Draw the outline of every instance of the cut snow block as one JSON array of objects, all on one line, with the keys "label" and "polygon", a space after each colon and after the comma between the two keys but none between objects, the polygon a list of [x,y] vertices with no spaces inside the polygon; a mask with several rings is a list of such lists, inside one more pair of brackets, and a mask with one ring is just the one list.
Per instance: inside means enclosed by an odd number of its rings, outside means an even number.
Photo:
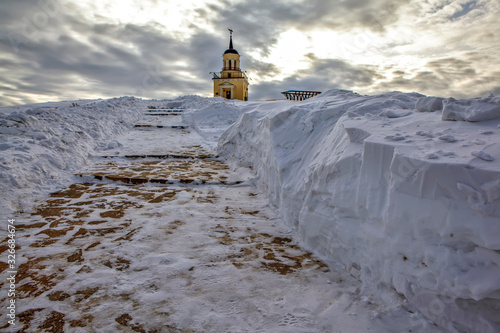
[{"label": "cut snow block", "polygon": [[422,97],[417,100],[415,104],[415,108],[417,112],[432,112],[440,110],[442,110],[443,106],[443,102],[444,98],[436,97]]},{"label": "cut snow block", "polygon": [[487,120],[500,119],[500,97],[488,97],[486,98],[480,98],[461,100],[456,100],[452,98],[448,99],[443,102],[443,109],[442,120],[468,121],[472,122],[487,121]]},{"label": "cut snow block", "polygon": [[344,127],[349,137],[349,140],[354,143],[363,143],[365,139],[372,135],[368,132],[362,129],[354,127],[349,127],[345,125],[344,126]]}]

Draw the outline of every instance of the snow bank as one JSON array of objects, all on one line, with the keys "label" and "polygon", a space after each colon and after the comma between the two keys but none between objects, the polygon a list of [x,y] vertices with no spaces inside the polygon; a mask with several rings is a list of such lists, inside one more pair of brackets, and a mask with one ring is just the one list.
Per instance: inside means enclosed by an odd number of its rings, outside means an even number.
[{"label": "snow bank", "polygon": [[[309,247],[332,263],[339,263],[364,283],[365,291],[379,297],[380,301],[392,290],[408,299],[411,309],[417,309],[429,319],[452,332],[496,332],[500,331],[500,196],[500,119],[478,123],[442,121],[438,99],[415,94],[392,93],[376,96],[363,96],[347,91],[334,90],[302,102],[281,101],[246,104],[238,121],[223,134],[219,142],[219,154],[247,166],[252,166],[257,175],[260,186],[283,216]],[[446,103],[443,115],[451,109],[470,111],[463,105],[470,105],[476,114],[490,115],[491,106],[496,101],[482,99]],[[423,324],[416,315],[413,329],[417,330]],[[483,116],[474,119],[492,119]]]},{"label": "snow bank", "polygon": [[2,108],[0,114],[0,167],[1,211],[8,215],[31,206],[33,199],[65,186],[71,182],[73,173],[87,163],[90,155],[97,149],[114,149],[117,145],[111,139],[130,127],[132,123],[143,113],[137,106],[140,100],[130,97],[123,97],[114,99],[98,101],[81,101],[40,104],[32,106]]},{"label": "snow bank", "polygon": [[170,103],[180,103],[179,105],[185,109],[182,118],[183,123],[189,126],[200,134],[208,145],[215,150],[219,138],[226,129],[238,119],[242,112],[243,102],[236,100],[227,100],[221,97],[215,98],[205,98],[197,96],[183,96]]},{"label": "snow bank", "polygon": [[445,100],[444,105],[442,119],[445,120],[471,121],[472,122],[491,120],[500,118],[500,97],[489,97],[487,98],[480,98],[461,100],[456,100],[452,98]]},{"label": "snow bank", "polygon": [[432,112],[440,110],[442,110],[444,98],[436,97],[429,97],[425,96],[418,99],[416,102],[415,108],[417,112]]}]

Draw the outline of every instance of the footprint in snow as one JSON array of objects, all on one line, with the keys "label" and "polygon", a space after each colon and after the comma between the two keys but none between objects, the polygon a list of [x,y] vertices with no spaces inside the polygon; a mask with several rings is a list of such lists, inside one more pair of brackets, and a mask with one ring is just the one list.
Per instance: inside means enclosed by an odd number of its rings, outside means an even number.
[{"label": "footprint in snow", "polygon": [[421,136],[427,137],[430,138],[434,138],[434,135],[432,133],[423,131],[418,131],[417,130],[416,135]]},{"label": "footprint in snow", "polygon": [[429,153],[425,155],[425,158],[430,159],[437,159],[440,157],[435,153]]},{"label": "footprint in snow", "polygon": [[447,134],[449,135],[444,135],[439,137],[439,139],[444,141],[452,143],[457,141],[457,140],[454,136]]},{"label": "footprint in snow", "polygon": [[477,145],[482,145],[486,144],[486,142],[482,140],[478,139],[476,139],[474,143]]},{"label": "footprint in snow", "polygon": [[456,156],[457,155],[453,152],[446,151],[440,150],[436,151],[437,154],[448,157],[452,156]]},{"label": "footprint in snow", "polygon": [[402,134],[396,133],[398,134],[385,136],[385,139],[393,141],[401,141],[406,139],[406,137],[401,135]]},{"label": "footprint in snow", "polygon": [[489,154],[483,151],[472,151],[471,154],[472,155],[477,157],[485,161],[487,161],[489,162],[494,160],[494,158]]}]

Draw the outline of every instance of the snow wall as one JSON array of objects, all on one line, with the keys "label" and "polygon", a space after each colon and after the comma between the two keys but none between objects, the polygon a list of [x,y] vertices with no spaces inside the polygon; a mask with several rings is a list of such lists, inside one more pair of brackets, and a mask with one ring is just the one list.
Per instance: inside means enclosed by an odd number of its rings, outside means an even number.
[{"label": "snow wall", "polygon": [[[376,96],[362,96],[349,91],[334,90],[302,102],[282,101],[246,104],[242,117],[220,137],[218,153],[243,165],[252,167],[257,176],[260,187],[280,211],[286,223],[295,229],[305,244],[332,264],[338,264],[362,281],[366,292],[381,296],[392,290],[405,297],[411,306],[436,324],[452,332],[500,333],[500,189],[500,98],[473,99],[460,101],[397,92]],[[451,114],[452,119],[465,119],[472,107],[476,122],[444,121]],[[422,324],[415,319],[415,331]]]}]

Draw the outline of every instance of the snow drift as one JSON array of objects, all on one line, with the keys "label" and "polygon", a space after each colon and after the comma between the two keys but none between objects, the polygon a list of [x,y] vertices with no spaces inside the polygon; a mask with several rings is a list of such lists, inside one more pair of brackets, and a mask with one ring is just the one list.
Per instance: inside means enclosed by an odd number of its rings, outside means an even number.
[{"label": "snow drift", "polygon": [[442,120],[464,120],[473,122],[480,121],[498,119],[500,118],[500,98],[496,97],[489,97],[487,98],[480,98],[464,100],[457,100],[450,98],[444,105]]},{"label": "snow drift", "polygon": [[[221,97],[213,98],[205,98],[197,96],[184,96],[176,99],[174,103],[177,103],[186,110],[182,115],[184,124],[190,127],[200,134],[211,148],[215,149],[219,138],[222,134],[229,126],[237,121],[242,112],[245,102],[234,100],[227,100]],[[172,104],[173,102],[168,103]]]},{"label": "snow drift", "polygon": [[[247,103],[239,120],[223,134],[219,142],[219,154],[229,159],[235,159],[242,165],[252,166],[258,177],[259,184],[282,214],[285,221],[294,228],[309,247],[332,263],[339,263],[362,281],[366,291],[383,298],[389,289],[407,298],[411,307],[450,332],[500,332],[500,173],[500,120],[495,117],[500,101],[494,98],[456,101],[397,92],[376,96],[362,96],[349,91],[334,90],[302,102],[283,102]],[[483,121],[474,123],[445,119]],[[421,323],[416,319],[415,330]]]},{"label": "snow drift", "polygon": [[2,194],[0,210],[8,215],[16,211],[29,208],[36,197],[59,189],[71,183],[74,172],[87,163],[92,153],[97,149],[103,150],[116,148],[116,142],[112,141],[113,137],[128,129],[141,114],[141,110],[135,106],[140,101],[132,97],[124,97],[99,101],[82,101],[53,103],[1,108],[0,116],[0,190]]}]

